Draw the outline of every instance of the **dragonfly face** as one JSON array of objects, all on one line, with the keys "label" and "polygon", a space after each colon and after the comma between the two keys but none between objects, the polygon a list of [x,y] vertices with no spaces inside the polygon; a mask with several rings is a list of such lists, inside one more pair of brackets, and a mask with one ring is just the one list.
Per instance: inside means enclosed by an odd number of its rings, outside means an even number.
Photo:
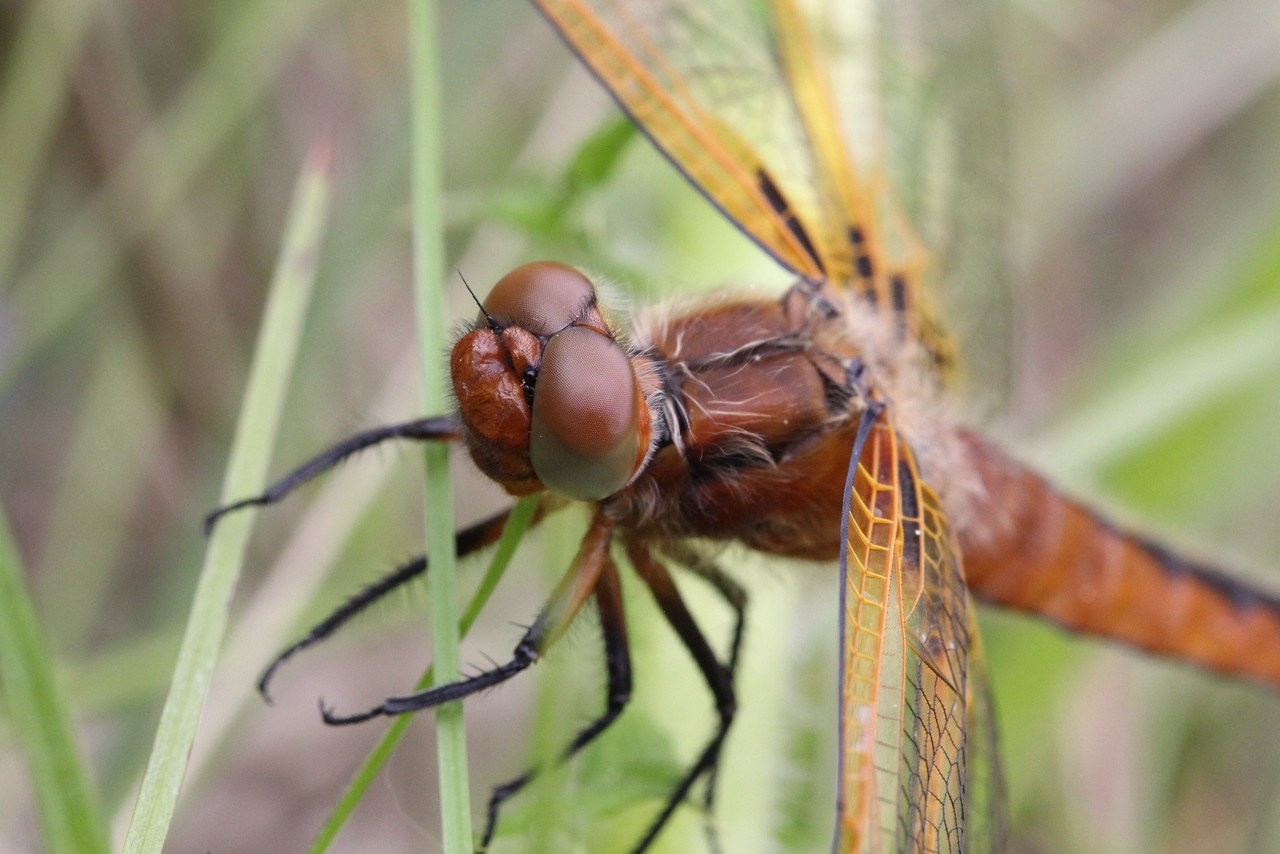
[{"label": "dragonfly face", "polygon": [[[388,701],[365,713],[325,718],[339,724],[426,708],[492,687],[537,662],[585,606],[597,608],[610,684],[604,714],[578,733],[566,756],[585,747],[620,716],[633,688],[616,558],[624,554],[695,661],[714,700],[719,723],[635,848],[646,849],[698,783],[710,808],[719,758],[739,701],[733,690],[746,596],[729,575],[685,542],[687,538],[737,542],[764,553],[839,562],[841,578],[838,749],[834,851],[983,851],[1003,848],[1003,785],[995,749],[994,727],[970,595],[1223,671],[1280,684],[1280,603],[1124,531],[1062,495],[976,434],[936,416],[954,351],[932,310],[931,289],[946,279],[921,232],[917,207],[901,201],[877,141],[840,118],[851,89],[836,85],[825,52],[832,44],[793,0],[735,4],[534,0],[541,11],[646,135],[711,202],[796,278],[778,299],[727,293],[675,310],[638,314],[632,327],[612,321],[587,276],[563,264],[538,261],[500,279],[450,358],[459,415],[419,421],[356,438],[320,460],[328,464],[382,438],[462,439],[479,468],[514,496],[545,494],[591,503],[592,521],[575,559],[507,663],[463,682]],[[679,566],[709,581],[738,617],[727,656],[708,642],[670,577]],[[464,552],[492,541],[501,520],[492,520],[458,536]],[[495,792],[486,842],[502,803],[528,780],[525,774]],[[402,567],[395,584],[426,570],[423,560]],[[1150,606],[1134,617],[1138,588]],[[361,608],[390,587],[355,600]]]},{"label": "dragonfly face", "polygon": [[615,493],[631,480],[648,454],[652,423],[637,372],[600,313],[594,288],[584,274],[562,264],[543,262],[522,266],[499,281],[483,304],[482,324],[456,342],[451,360],[453,384],[472,457],[482,471],[516,496],[547,489],[572,500],[596,500]]}]

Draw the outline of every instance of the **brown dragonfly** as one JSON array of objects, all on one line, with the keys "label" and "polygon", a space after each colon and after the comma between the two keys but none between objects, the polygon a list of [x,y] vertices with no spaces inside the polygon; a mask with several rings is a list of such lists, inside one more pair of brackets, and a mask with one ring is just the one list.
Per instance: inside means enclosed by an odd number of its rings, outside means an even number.
[{"label": "brown dragonfly", "polygon": [[[325,721],[342,725],[434,707],[494,687],[536,663],[590,602],[600,617],[608,678],[605,711],[569,742],[565,758],[587,747],[624,712],[633,683],[618,566],[621,557],[648,587],[705,679],[718,712],[718,723],[633,850],[646,850],[699,783],[703,809],[712,808],[718,763],[737,708],[734,684],[747,602],[744,590],[699,544],[730,540],[767,554],[838,563],[842,584],[834,851],[987,851],[1004,847],[1003,787],[971,596],[1226,673],[1280,684],[1280,602],[1118,526],[1059,492],[976,433],[938,416],[955,375],[954,349],[937,316],[937,263],[891,167],[856,87],[836,86],[827,18],[812,18],[798,0],[743,3],[535,0],[536,5],[637,126],[697,189],[796,279],[780,298],[725,294],[622,321],[608,311],[588,276],[562,263],[538,262],[519,267],[495,284],[450,358],[458,412],[362,432],[312,459],[257,496],[213,511],[208,524],[232,509],[274,503],[304,482],[368,446],[391,440],[463,441],[478,468],[514,496],[541,495],[543,515],[571,501],[588,503],[592,517],[579,551],[509,659],[478,675],[346,715],[325,708]],[[671,577],[676,566],[705,579],[737,616],[727,655],[717,654]],[[327,637],[368,605],[427,570],[423,556],[367,589],[275,659],[259,683],[263,691],[282,661]],[[529,783],[533,769],[494,789],[481,848],[493,838],[502,806]],[[458,552],[471,553],[498,539],[505,512],[458,534]]]}]

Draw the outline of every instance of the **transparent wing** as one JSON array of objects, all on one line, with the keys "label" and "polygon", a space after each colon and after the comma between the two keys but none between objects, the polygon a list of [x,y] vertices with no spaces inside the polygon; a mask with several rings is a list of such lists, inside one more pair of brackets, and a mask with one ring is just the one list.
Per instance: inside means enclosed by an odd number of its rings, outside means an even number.
[{"label": "transparent wing", "polygon": [[[798,186],[814,187],[812,171],[802,158],[788,164],[766,163],[755,137],[757,121],[766,114],[778,118],[780,134],[800,126],[786,99],[776,65],[769,53],[769,23],[757,5],[728,2],[619,2],[575,0],[533,0],[634,121],[693,184],[781,264],[814,282],[827,276],[815,233],[817,207],[811,193],[804,199],[797,192]],[[798,181],[782,178],[797,171],[805,176]],[[792,146],[804,140],[792,137]]]},{"label": "transparent wing", "polygon": [[968,689],[966,674],[969,637],[966,596],[958,553],[936,493],[920,477],[910,448],[899,439],[887,417],[872,429],[856,469],[848,501],[847,530],[842,565],[845,580],[842,646],[839,806],[837,852],[953,852],[983,850],[966,837]]},{"label": "transparent wing", "polygon": [[[1011,164],[1003,58],[1005,4],[986,0],[876,0],[876,83],[874,99],[885,138],[881,148],[895,198],[933,258],[918,287],[923,298],[938,301],[924,307],[946,320],[947,331],[957,338],[963,368],[981,383],[979,405],[990,408],[1007,383],[1010,368],[1011,298],[1007,228],[1011,208],[1009,168]],[[863,109],[855,89],[838,87],[841,114],[848,117]]]},{"label": "transparent wing", "polygon": [[994,708],[979,629],[970,597],[969,604],[969,651],[967,677],[966,796],[966,850],[977,852],[1004,852],[1007,835],[1007,793],[1001,765]]},{"label": "transparent wing", "polygon": [[[927,257],[891,193],[880,150],[879,116],[873,109],[874,30],[869,27],[871,3],[833,3],[821,10],[790,0],[533,0],[640,127],[697,188],[783,265],[813,281],[825,280],[851,290],[899,317],[905,334],[924,336],[932,351],[944,351],[936,324],[921,318],[918,290]],[[854,89],[867,95],[849,108],[858,110],[856,122],[837,114],[836,88],[849,100]],[[842,70],[839,87],[833,86],[832,67]],[[845,59],[838,64],[831,54],[838,49]],[[862,17],[842,12],[862,10]]]}]

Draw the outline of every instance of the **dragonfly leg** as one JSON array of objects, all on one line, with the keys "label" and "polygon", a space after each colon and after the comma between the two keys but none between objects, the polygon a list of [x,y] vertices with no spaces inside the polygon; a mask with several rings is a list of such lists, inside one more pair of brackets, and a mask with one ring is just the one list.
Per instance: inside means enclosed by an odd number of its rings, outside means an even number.
[{"label": "dragonfly leg", "polygon": [[598,513],[590,525],[574,560],[531,626],[517,645],[509,661],[471,677],[408,695],[389,698],[379,705],[368,710],[350,715],[338,715],[321,700],[321,714],[326,723],[339,725],[359,723],[375,717],[396,715],[425,709],[461,699],[506,681],[534,664],[571,624],[585,602],[595,591],[608,560],[608,549],[616,524]]},{"label": "dragonfly leg", "polygon": [[[288,659],[298,652],[324,640],[368,607],[404,584],[425,573],[428,567],[428,558],[424,555],[411,559],[358,592],[312,628],[303,638],[291,645],[275,657],[261,675],[257,686],[261,695],[270,703],[269,684],[277,669]],[[496,542],[504,529],[511,511],[507,509],[456,533],[455,546],[458,556],[464,557]]]},{"label": "dragonfly leg", "polygon": [[[603,634],[607,675],[606,707],[603,714],[579,731],[557,759],[557,764],[565,762],[605,731],[619,716],[631,698],[632,690],[632,673],[621,589],[616,568],[611,560],[607,561],[595,590],[595,597]],[[486,851],[496,829],[499,813],[504,803],[523,789],[543,769],[533,766],[516,777],[498,786],[493,790],[488,805],[486,826],[478,852]]]},{"label": "dragonfly leg", "polygon": [[[735,620],[726,667],[731,685],[736,683],[736,672],[745,629],[745,616],[748,597],[745,589],[719,567],[691,550],[677,547],[669,549],[667,553],[684,567],[707,582],[727,603],[734,612]],[[709,769],[704,800],[704,810],[709,820],[713,810],[719,767],[718,761]],[[714,834],[714,824],[708,821],[708,835]]]},{"label": "dragonfly leg", "polygon": [[712,692],[719,720],[715,731],[699,756],[671,793],[665,805],[633,852],[639,854],[648,848],[697,780],[703,775],[712,773],[718,762],[722,747],[736,713],[732,668],[720,662],[685,604],[667,568],[646,549],[633,543],[628,546],[628,554],[639,575],[649,587],[660,609],[694,660]]},{"label": "dragonfly leg", "polygon": [[303,463],[269,486],[262,494],[217,507],[204,518],[204,529],[206,536],[211,534],[217,523],[226,514],[248,507],[274,504],[305,483],[342,462],[360,451],[389,440],[402,439],[417,441],[455,441],[460,434],[460,425],[453,415],[416,420],[373,428],[351,436]]}]

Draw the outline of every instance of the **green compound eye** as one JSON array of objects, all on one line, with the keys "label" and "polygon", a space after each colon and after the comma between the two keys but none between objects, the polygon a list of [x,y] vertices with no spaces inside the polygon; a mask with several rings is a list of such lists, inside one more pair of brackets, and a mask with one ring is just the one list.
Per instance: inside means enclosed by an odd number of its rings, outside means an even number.
[{"label": "green compound eye", "polygon": [[[540,337],[550,336],[564,329],[580,316],[585,308],[595,301],[595,292],[591,281],[577,269],[557,262],[542,261],[526,264],[513,270],[498,281],[484,301],[485,312],[500,324],[519,326]],[[478,322],[484,324],[487,320],[482,314]]]},{"label": "green compound eye", "polygon": [[533,401],[530,459],[537,477],[553,492],[576,500],[596,500],[609,496],[627,484],[633,474],[639,453],[638,404],[639,392],[635,376],[626,353],[615,341],[588,328],[570,327],[551,338],[544,351]]}]

